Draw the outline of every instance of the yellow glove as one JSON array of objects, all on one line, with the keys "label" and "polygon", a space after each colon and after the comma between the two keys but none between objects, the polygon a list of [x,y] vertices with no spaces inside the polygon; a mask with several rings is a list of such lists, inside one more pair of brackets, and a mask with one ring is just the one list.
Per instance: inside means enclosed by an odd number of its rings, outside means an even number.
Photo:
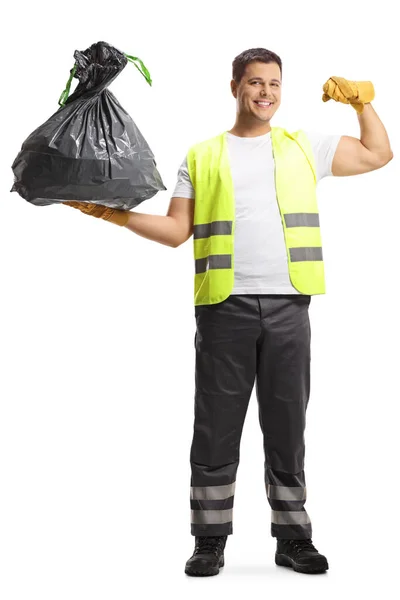
[{"label": "yellow glove", "polygon": [[128,221],[130,211],[126,211],[115,209],[92,203],[81,202],[75,201],[66,201],[61,203],[75,208],[86,214],[109,221],[115,224],[122,226],[126,225]]},{"label": "yellow glove", "polygon": [[331,99],[347,104],[351,104],[359,114],[363,112],[365,103],[369,103],[374,99],[375,95],[374,87],[371,81],[350,81],[344,78],[338,77],[331,77],[323,86],[324,93],[321,99],[325,102]]}]

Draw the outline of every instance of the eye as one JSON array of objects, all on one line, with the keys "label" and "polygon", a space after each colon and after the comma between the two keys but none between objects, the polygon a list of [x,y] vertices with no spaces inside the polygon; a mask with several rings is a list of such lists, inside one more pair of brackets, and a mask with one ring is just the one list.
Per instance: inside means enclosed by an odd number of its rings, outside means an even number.
[{"label": "eye", "polygon": [[257,83],[261,83],[258,81],[253,81],[252,84]]}]

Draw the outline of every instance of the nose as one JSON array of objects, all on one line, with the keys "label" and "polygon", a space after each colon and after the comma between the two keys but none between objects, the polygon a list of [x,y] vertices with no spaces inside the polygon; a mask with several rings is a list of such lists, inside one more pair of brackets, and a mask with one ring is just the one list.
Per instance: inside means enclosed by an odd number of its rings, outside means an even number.
[{"label": "nose", "polygon": [[268,95],[268,93],[266,89],[264,88],[262,89],[262,93],[264,96]]},{"label": "nose", "polygon": [[265,90],[262,90],[262,94],[261,92],[262,97],[269,98],[267,99],[271,99],[273,98],[272,94],[268,94]]}]

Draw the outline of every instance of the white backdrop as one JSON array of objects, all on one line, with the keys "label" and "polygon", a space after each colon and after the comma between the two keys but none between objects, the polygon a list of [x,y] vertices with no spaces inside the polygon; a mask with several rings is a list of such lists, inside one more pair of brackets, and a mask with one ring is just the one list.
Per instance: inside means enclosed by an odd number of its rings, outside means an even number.
[{"label": "white backdrop", "polygon": [[[399,533],[398,512],[399,325],[398,268],[399,196],[399,39],[391,2],[336,3],[327,7],[315,2],[289,3],[171,2],[160,4],[70,1],[64,4],[41,1],[10,5],[1,38],[3,62],[0,250],[1,272],[0,562],[0,596],[5,600],[39,597],[43,600],[155,598],[162,594],[202,599],[205,592],[239,599],[245,593],[302,598],[336,598],[341,593],[375,594],[396,580]],[[360,137],[357,113],[351,106],[321,100],[323,83],[331,76],[373,81],[376,97],[372,103],[388,132],[395,158],[383,169],[356,177],[326,178],[317,185],[327,280],[327,295],[312,298],[310,309],[312,336],[312,380],[306,432],[307,510],[312,520],[314,544],[330,561],[328,574],[312,578],[274,565],[275,540],[270,536],[270,510],[264,489],[262,441],[254,389],[243,433],[234,512],[234,534],[228,539],[225,568],[217,578],[187,578],[183,565],[192,552],[194,539],[190,534],[189,453],[193,427],[194,373],[193,238],[176,250],[145,239],[115,225],[87,216],[67,206],[36,207],[10,191],[13,181],[11,165],[25,138],[54,112],[74,62],[73,52],[103,40],[143,60],[154,80],[151,88],[130,62],[110,88],[138,126],[153,151],[167,189],[136,208],[138,212],[166,214],[179,167],[190,145],[233,127],[236,105],[230,89],[232,59],[247,48],[262,47],[275,51],[283,61],[282,103],[271,125]]]}]

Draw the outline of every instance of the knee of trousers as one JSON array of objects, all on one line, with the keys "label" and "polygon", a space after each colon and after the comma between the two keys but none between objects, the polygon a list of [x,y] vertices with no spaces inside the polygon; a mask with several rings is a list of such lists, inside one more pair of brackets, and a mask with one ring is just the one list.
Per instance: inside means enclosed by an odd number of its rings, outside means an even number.
[{"label": "knee of trousers", "polygon": [[272,469],[272,470],[289,474],[296,474],[304,470],[305,462],[305,449],[304,446],[290,452],[286,450],[278,453],[274,452],[268,454],[265,463],[266,468]]},{"label": "knee of trousers", "polygon": [[236,481],[236,477],[238,465],[238,462],[234,462],[226,464],[213,464],[209,465],[190,460],[191,470],[191,486],[214,486],[231,485]]},{"label": "knee of trousers", "polygon": [[190,460],[195,463],[217,468],[221,466],[239,462],[240,446],[241,430],[239,431],[237,427],[227,428],[224,430],[211,428],[210,426],[195,424],[190,453]]}]

